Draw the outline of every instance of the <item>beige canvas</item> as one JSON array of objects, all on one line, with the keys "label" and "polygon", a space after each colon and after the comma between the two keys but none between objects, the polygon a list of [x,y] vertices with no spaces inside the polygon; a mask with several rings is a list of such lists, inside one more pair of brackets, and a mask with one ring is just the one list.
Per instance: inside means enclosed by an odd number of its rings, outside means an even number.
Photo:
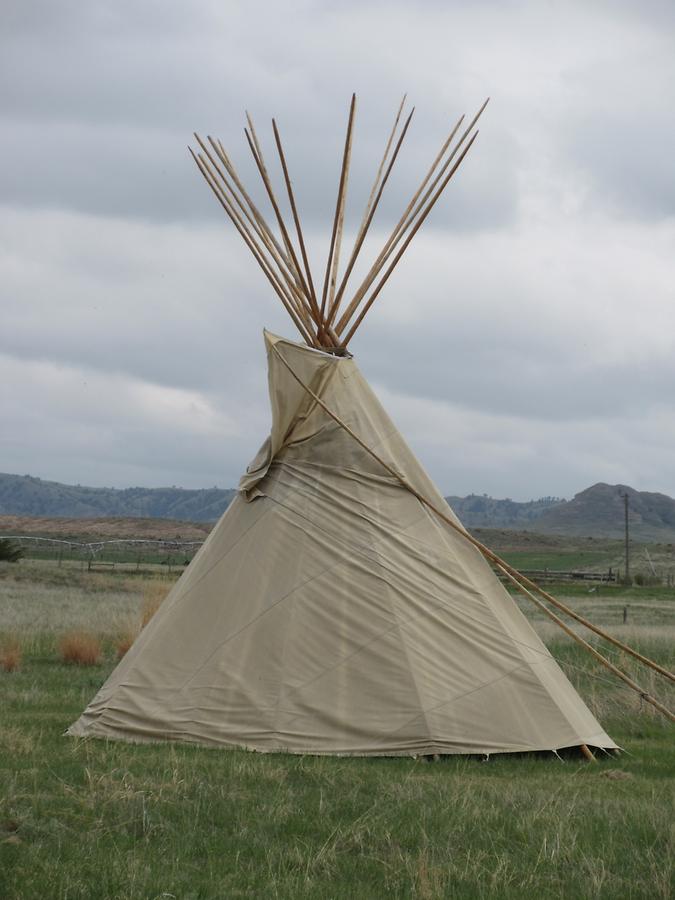
[{"label": "beige canvas", "polygon": [[241,480],[239,493],[155,616],[69,733],[132,740],[179,740],[268,751],[318,754],[389,755],[508,752],[557,749],[582,744],[607,748],[615,747],[478,551],[435,516],[393,478],[317,405],[281,362],[279,356],[369,445],[437,506],[449,509],[359,372],[356,362],[266,334],[273,424],[271,434]]}]

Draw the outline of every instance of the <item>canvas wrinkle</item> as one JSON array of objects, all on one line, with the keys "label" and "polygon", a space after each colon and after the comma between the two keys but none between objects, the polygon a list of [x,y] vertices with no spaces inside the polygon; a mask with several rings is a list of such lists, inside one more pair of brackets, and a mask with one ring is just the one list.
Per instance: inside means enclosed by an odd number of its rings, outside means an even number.
[{"label": "canvas wrinkle", "polygon": [[428,737],[431,739],[431,734],[427,717],[424,711],[424,706],[422,697],[415,671],[415,667],[411,664],[407,641],[402,632],[398,614],[397,603],[392,599],[391,606],[396,623],[396,629],[399,635],[399,640],[407,663],[411,681],[414,687],[422,712],[422,716]]},{"label": "canvas wrinkle", "polygon": [[[330,542],[345,544],[348,548],[364,556],[368,561],[376,564],[381,568],[390,573],[398,576],[412,589],[419,593],[420,586],[419,581],[421,577],[417,572],[415,578],[409,577],[405,569],[398,569],[380,552],[377,557],[369,555],[368,550],[361,544],[350,541],[340,535],[327,531],[325,527],[282,501],[270,496],[271,501],[287,510],[292,514],[305,519],[315,532],[324,534]],[[454,583],[454,587],[471,593],[472,588],[456,577],[444,570],[439,569],[436,574]],[[441,599],[436,599],[439,606],[449,603],[446,595]],[[361,517],[376,527],[375,523],[363,516]],[[424,590],[430,594],[433,590],[429,587]],[[479,595],[475,591],[475,598],[480,600]]]},{"label": "canvas wrinkle", "polygon": [[[380,631],[367,641],[362,644],[348,655],[340,659],[337,663],[330,667],[326,667],[312,679],[300,685],[289,687],[286,694],[287,698],[293,694],[302,692],[307,688],[314,685],[320,680],[333,672],[340,667],[345,665],[357,656],[391,634],[395,630],[400,630],[400,623],[395,622],[387,628]],[[466,642],[468,637],[465,633],[454,631],[455,637],[459,637]],[[471,641],[477,650],[482,649],[480,644],[477,640]],[[447,630],[452,631],[447,622],[445,622]],[[382,576],[372,576],[382,581]],[[439,601],[436,605],[440,606],[443,601]],[[412,615],[408,621],[413,621]],[[395,590],[393,585],[388,586]]]},{"label": "canvas wrinkle", "polygon": [[[264,512],[248,527],[228,550],[214,561],[197,580],[180,594],[181,599],[189,594],[219,565],[231,554],[244,539],[252,529],[258,527],[271,510]],[[259,499],[266,499],[262,497]]]},{"label": "canvas wrinkle", "polygon": [[[433,559],[433,564],[438,566],[439,552],[427,541],[410,532],[417,524],[424,521],[432,521],[435,530],[438,523],[435,518],[430,520],[427,508],[393,479],[381,479],[381,484],[386,483],[409,496],[414,503],[415,508],[420,510],[421,515],[408,523],[404,529],[396,528],[389,520],[385,526],[377,523],[362,512],[361,516],[375,526],[385,530],[392,534],[403,536],[407,547],[411,541],[426,548]],[[330,492],[315,481],[308,481],[307,486],[315,492],[314,501],[321,496],[329,497],[332,508],[343,508],[351,518],[355,513],[346,497],[351,496],[344,492],[345,500],[343,504],[341,496],[342,492]],[[298,478],[304,479],[303,467],[305,463],[301,466],[297,463],[292,464],[287,461],[277,461],[276,466],[280,469],[288,469]],[[283,482],[277,480],[295,493],[300,493],[294,481]],[[358,484],[361,480],[359,470],[349,470],[353,475],[353,480]],[[367,504],[358,504],[369,513],[373,508]],[[466,579],[470,581],[470,575],[463,565]],[[363,477],[370,479],[372,475],[368,473]],[[337,478],[343,474],[336,470]],[[457,564],[461,566],[461,561],[457,560]],[[481,592],[476,590],[476,595]],[[386,521],[383,516],[382,521]]]},{"label": "canvas wrinkle", "polygon": [[308,584],[316,580],[328,572],[335,568],[338,563],[332,563],[330,566],[313,576],[307,579],[260,612],[257,616],[224,640],[217,646],[199,668],[179,689],[181,691],[193,680],[217,652],[249,628],[295,593],[300,590]]},{"label": "canvas wrinkle", "polygon": [[[378,560],[369,556],[365,557],[370,561],[374,562],[390,574],[395,576],[407,584],[410,589],[416,592],[420,590],[419,573],[415,580],[407,580],[406,572],[397,570],[391,564],[387,565],[387,558],[380,552]],[[434,608],[446,608],[449,604],[447,594],[440,596],[436,595],[437,585],[426,586],[425,596],[434,601]],[[316,531],[323,531],[332,542],[339,541],[346,543],[345,539],[328,532],[318,523],[307,517],[308,521]],[[488,603],[481,602],[480,607],[493,622],[493,630],[495,634],[504,634],[496,625],[497,621]],[[486,619],[479,619],[469,610],[464,607],[461,611],[464,617],[480,625],[484,630],[487,626]],[[527,644],[527,648],[534,652],[538,652],[548,657],[550,653],[544,649]],[[271,497],[275,503],[283,506],[291,512],[299,516],[307,516]],[[351,543],[350,548],[365,555],[365,551],[362,545]],[[455,580],[446,571],[439,569],[437,574],[445,579]],[[455,586],[466,592],[468,586],[457,579]],[[382,575],[383,582],[390,587],[395,587]],[[482,601],[482,596],[475,590],[475,599]],[[424,609],[432,610],[432,606]]]},{"label": "canvas wrinkle", "polygon": [[[419,704],[423,706],[419,685],[417,681],[414,668],[411,663],[405,639],[401,630],[396,601],[391,596],[391,589],[386,579],[382,579],[381,583],[384,583],[389,602],[385,604],[389,609],[394,621],[393,626],[382,631],[369,646],[382,640],[383,633],[398,632],[400,646],[407,664],[408,675]],[[373,546],[375,564],[386,570],[386,567],[381,549],[377,546]],[[343,657],[337,665],[333,667],[333,671],[342,668],[346,665],[346,661],[363,652],[363,645],[347,657]],[[372,525],[374,521],[374,517],[362,517]],[[371,529],[372,539],[376,541],[376,531]],[[373,516],[377,514],[378,510],[373,510]],[[427,734],[431,737],[426,721],[427,727]],[[301,690],[297,688],[296,693]]]},{"label": "canvas wrinkle", "polygon": [[[404,531],[398,531],[393,525],[380,522],[362,512],[357,517],[386,536],[409,549],[411,539],[429,549],[431,556],[435,557],[434,563],[427,557],[418,559],[444,578],[448,577],[447,569],[441,569],[438,563],[438,553],[433,551],[429,544],[421,539],[410,535]],[[270,499],[274,502],[293,512],[297,515],[304,518],[315,528],[329,534],[325,526],[321,525],[314,519],[310,519],[307,515],[302,513],[270,494]],[[292,493],[307,498],[307,494],[295,485],[291,483],[284,486],[292,489]],[[346,544],[348,540],[341,535],[331,533],[331,537]],[[469,580],[463,582],[457,578],[457,587],[466,588]],[[336,502],[331,502],[332,511],[339,507]],[[475,595],[479,597],[479,592],[474,590]],[[353,544],[355,548],[361,545]],[[344,509],[349,512],[347,505]],[[372,508],[365,507],[371,512]]]},{"label": "canvas wrinkle", "polygon": [[[521,639],[516,641],[511,621],[505,621],[496,603],[489,600],[484,605],[490,612],[495,621],[496,630],[503,631],[505,630],[510,639],[521,648],[526,648],[534,652],[541,652],[541,648],[545,647],[530,624],[526,622],[528,628],[532,636],[536,641],[538,646],[534,646],[525,642]],[[453,545],[451,542],[455,540],[455,534],[449,534],[449,530],[437,517],[433,516],[430,510],[427,510],[428,521],[432,522],[437,532],[445,538],[450,538],[447,542],[450,549]],[[514,599],[510,597],[501,583],[497,580],[496,586],[493,581],[493,590],[488,594],[488,598],[493,594],[495,588],[501,589],[507,596],[510,603],[514,603]],[[489,568],[487,563],[476,549],[475,554],[481,558],[476,562],[480,562],[482,569]],[[486,595],[475,582],[475,578],[471,578],[475,590],[482,598]],[[546,651],[546,655],[551,656],[550,652]],[[481,570],[477,569],[476,575]],[[493,575],[492,570],[489,571]]]},{"label": "canvas wrinkle", "polygon": [[[491,681],[482,684],[472,689],[438,704],[426,710],[420,710],[418,716],[424,714],[425,716],[440,709],[451,705],[488,687],[493,686],[503,680],[512,676],[518,672],[530,668],[548,661],[549,660],[542,660],[539,662],[526,662],[504,673]],[[403,724],[401,729],[397,729],[389,733],[388,737],[397,733],[397,731],[409,726],[416,717]]]},{"label": "canvas wrinkle", "polygon": [[[197,671],[193,673],[190,679],[174,689],[174,694],[180,694],[188,683],[197,676],[223,646],[252,624],[254,620],[246,625],[243,629],[231,636],[215,649],[202,664]],[[226,559],[229,554],[251,529],[261,524],[273,511],[273,506],[270,509],[263,513],[230,549],[227,553],[222,556],[218,560],[202,577],[201,581],[222,562]],[[116,685],[116,690],[122,690],[126,687],[132,686],[133,682],[129,680],[135,668],[131,667],[127,674],[127,680],[120,682]],[[261,612],[259,618],[267,612],[271,611],[277,604],[273,604],[272,606]],[[308,582],[324,573],[320,572],[306,581]],[[297,585],[294,590],[300,589],[303,585]],[[277,603],[283,601],[286,597],[282,597]],[[189,591],[182,595],[184,597],[188,595]]]},{"label": "canvas wrinkle", "polygon": [[[329,498],[331,509],[343,508],[352,518],[354,514],[353,506],[349,502],[349,496],[346,492],[340,491],[335,484],[332,492],[309,477],[296,462],[292,467],[286,462],[279,461],[276,466],[281,470],[287,469],[293,473],[294,478],[287,481],[276,480],[294,493],[300,493],[297,483],[298,479],[305,483],[307,488],[313,491],[314,507],[321,496]],[[434,550],[429,543],[406,530],[398,529],[393,523],[389,522],[385,525],[368,516],[362,514],[373,526],[394,536],[405,535],[406,544],[410,539],[419,543],[427,548],[434,559],[434,565],[438,567],[439,552]],[[390,485],[395,486],[411,498],[411,503],[423,510],[423,505],[412,495],[399,485],[394,482]],[[406,527],[411,529],[416,522],[428,520],[424,514]],[[367,511],[372,513],[372,506],[366,506]],[[469,575],[465,573],[466,581],[470,581]],[[456,562],[465,569],[460,560]],[[359,478],[354,479],[358,484]],[[382,522],[387,521],[382,517]]]},{"label": "canvas wrinkle", "polygon": [[[228,551],[217,559],[203,574],[203,575],[186,589],[183,590],[180,594],[176,593],[173,602],[169,602],[165,614],[168,614],[174,602],[178,599],[182,601],[219,565],[231,554],[251,530],[257,527],[262,521],[272,510],[268,510],[267,512],[263,512],[241,535]],[[145,635],[147,642],[151,642],[154,636],[152,631],[146,631]],[[130,676],[134,670],[137,656],[134,656],[134,663],[127,671],[127,676]],[[158,611],[154,616],[158,616],[165,602],[173,600],[169,594]],[[127,683],[126,681],[117,683],[116,688],[123,688]],[[139,639],[143,637],[142,631]],[[140,646],[136,649],[140,650]]]},{"label": "canvas wrinkle", "polygon": [[[275,726],[274,730],[277,735],[280,731],[281,699],[286,687],[284,681],[285,665],[286,655],[292,629],[287,628],[282,649],[282,663],[280,668],[281,674],[279,681],[274,719]],[[293,600],[289,617],[293,623],[295,603]]]},{"label": "canvas wrinkle", "polygon": [[[467,645],[472,645],[476,650],[485,649],[487,623],[486,619],[479,619],[468,610],[463,609],[463,618],[480,626],[483,632],[481,644],[479,638],[459,630],[456,623],[452,628],[445,618],[442,623],[444,628],[457,637],[461,637]],[[423,607],[424,612],[430,617],[436,609],[448,609],[448,599],[446,595],[439,596],[433,591],[427,589],[426,597],[431,601],[431,605]],[[515,643],[521,644],[534,653],[538,653],[546,658],[550,658],[550,654],[543,646],[539,648],[511,638],[507,641],[509,648]],[[503,636],[503,632],[495,627],[497,621],[488,604],[481,604],[481,608],[493,624],[491,631],[494,635]],[[383,576],[374,576],[379,578],[385,585],[399,593],[410,601],[410,595],[405,592]],[[378,639],[387,635],[391,629],[385,629],[374,639],[370,639],[364,646],[371,646]],[[369,561],[375,562],[387,572],[387,568],[381,557],[378,561],[368,557]],[[404,624],[412,623],[420,610],[414,610]],[[400,580],[405,580],[405,573],[396,573],[390,570],[390,574],[395,575]],[[414,590],[419,590],[419,585],[415,582],[411,582],[410,587]],[[328,538],[332,541],[340,539],[326,532]],[[497,649],[501,649],[501,654],[504,655],[504,647],[498,643]],[[318,524],[312,523],[317,531],[322,530]],[[363,550],[357,545],[351,545],[356,551]],[[467,588],[459,583],[460,588]],[[326,673],[332,670],[327,668]],[[291,510],[298,515],[297,511]]]}]

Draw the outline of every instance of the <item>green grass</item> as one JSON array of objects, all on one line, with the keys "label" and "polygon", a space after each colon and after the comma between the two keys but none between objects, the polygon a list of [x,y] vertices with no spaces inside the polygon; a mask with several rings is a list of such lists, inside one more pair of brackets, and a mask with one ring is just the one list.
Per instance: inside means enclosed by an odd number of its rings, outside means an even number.
[{"label": "green grass", "polygon": [[507,551],[500,554],[508,563],[518,569],[533,570],[551,569],[561,571],[572,571],[603,568],[607,570],[612,563],[612,558],[604,551],[589,551],[578,550],[569,552],[561,551]]},{"label": "green grass", "polygon": [[[141,607],[143,582],[100,573],[53,574],[27,569],[0,577],[0,624],[11,620],[26,649],[21,672],[0,675],[0,895],[5,900],[96,898],[306,898],[671,898],[675,756],[672,728],[585,656],[577,646],[544,630],[558,659],[610,734],[628,752],[590,765],[573,755],[562,762],[553,755],[446,759],[434,763],[410,759],[340,759],[266,755],[174,744],[134,745],[62,737],[64,728],[77,717],[112,668],[117,606],[124,619]],[[58,660],[57,645],[61,625],[54,615],[43,630],[33,628],[35,610],[69,597],[68,618],[103,635],[107,663],[94,669],[67,667]],[[673,664],[673,602],[652,597],[642,620],[631,625],[638,644],[666,664]],[[574,602],[611,617],[605,600],[582,596]],[[649,687],[665,698],[664,686],[651,679]]]},{"label": "green grass", "polygon": [[[661,585],[628,585],[612,583],[563,581],[561,582],[541,585],[546,590],[561,598],[587,598],[594,597],[594,600],[620,598],[629,603],[633,602],[656,601],[675,602],[675,588]],[[512,592],[517,590],[514,586],[507,584],[506,587]]]}]

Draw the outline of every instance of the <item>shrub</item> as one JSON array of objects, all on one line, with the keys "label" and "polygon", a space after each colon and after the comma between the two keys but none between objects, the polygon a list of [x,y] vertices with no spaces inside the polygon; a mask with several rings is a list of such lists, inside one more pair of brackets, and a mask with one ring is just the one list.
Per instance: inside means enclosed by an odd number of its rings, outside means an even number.
[{"label": "shrub", "polygon": [[24,551],[25,550],[9,539],[5,538],[0,538],[0,560],[12,562],[16,562],[24,556]]},{"label": "shrub", "polygon": [[21,646],[17,638],[7,638],[0,647],[0,668],[5,672],[11,673],[16,671],[20,668],[22,656]]},{"label": "shrub", "polygon": [[61,639],[59,645],[60,654],[65,663],[86,666],[98,665],[101,660],[101,645],[99,639],[93,634],[83,631],[73,631],[65,634]]}]

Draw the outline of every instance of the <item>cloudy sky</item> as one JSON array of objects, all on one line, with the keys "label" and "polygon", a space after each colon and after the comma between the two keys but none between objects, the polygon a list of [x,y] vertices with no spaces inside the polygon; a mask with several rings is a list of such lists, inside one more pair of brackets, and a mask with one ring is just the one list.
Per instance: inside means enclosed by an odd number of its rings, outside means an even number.
[{"label": "cloudy sky", "polygon": [[193,130],[220,136],[248,182],[254,180],[242,129],[247,108],[272,156],[270,117],[280,124],[316,271],[329,236],[350,92],[359,97],[347,229],[354,231],[400,97],[405,91],[417,109],[364,257],[373,257],[458,115],[473,112],[490,95],[477,142],[351,344],[360,367],[444,493],[483,492],[522,500],[549,494],[567,497],[599,480],[675,495],[675,7],[670,0],[591,2],[328,2],[242,3],[210,0],[5,0],[0,35],[0,109],[4,163],[0,178],[0,471],[99,486],[233,486],[270,427],[261,328],[294,337],[291,323],[194,168],[186,148]]}]

